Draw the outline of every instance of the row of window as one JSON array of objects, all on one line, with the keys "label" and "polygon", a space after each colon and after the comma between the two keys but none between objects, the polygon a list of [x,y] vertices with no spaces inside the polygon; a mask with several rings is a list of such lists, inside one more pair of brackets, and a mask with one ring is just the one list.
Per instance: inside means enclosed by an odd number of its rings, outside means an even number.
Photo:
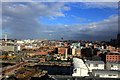
[{"label": "row of window", "polygon": [[[98,67],[98,64],[94,64],[93,66],[96,67]],[[90,67],[90,64],[87,65]]]},{"label": "row of window", "polygon": [[[100,74],[96,74],[96,77],[100,77]],[[107,76],[118,76],[116,75],[110,75],[110,74]]]},{"label": "row of window", "polygon": [[105,57],[116,57],[120,58],[120,56],[117,55],[115,56],[116,55],[112,56],[109,55]]},{"label": "row of window", "polygon": [[119,59],[106,59],[106,61],[120,61]]},{"label": "row of window", "polygon": [[117,58],[106,58],[109,59],[119,59]]},{"label": "row of window", "polygon": [[107,75],[110,76],[117,76],[115,75]]},{"label": "row of window", "polygon": [[106,56],[108,57],[112,58],[110,57],[114,58],[114,57],[118,58],[118,56]]}]

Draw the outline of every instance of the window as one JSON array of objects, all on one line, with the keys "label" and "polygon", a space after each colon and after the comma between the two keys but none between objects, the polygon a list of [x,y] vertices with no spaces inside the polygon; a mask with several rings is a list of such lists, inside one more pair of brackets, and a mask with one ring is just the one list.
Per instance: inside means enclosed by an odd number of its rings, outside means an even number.
[{"label": "window", "polygon": [[74,73],[77,73],[77,69],[74,69]]},{"label": "window", "polygon": [[113,75],[109,75],[107,76],[111,76]]},{"label": "window", "polygon": [[96,77],[100,77],[100,75],[98,74],[96,74]]},{"label": "window", "polygon": [[113,65],[110,66],[113,67]]},{"label": "window", "polygon": [[98,67],[98,64],[94,64],[94,67]]}]

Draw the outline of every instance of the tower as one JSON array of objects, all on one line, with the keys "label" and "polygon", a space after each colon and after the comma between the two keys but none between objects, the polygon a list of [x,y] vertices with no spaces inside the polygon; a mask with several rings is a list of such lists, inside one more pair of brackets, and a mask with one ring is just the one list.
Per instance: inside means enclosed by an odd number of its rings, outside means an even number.
[{"label": "tower", "polygon": [[7,46],[7,37],[8,37],[7,33],[4,33],[3,35],[3,39],[5,43],[5,46]]},{"label": "tower", "polygon": [[7,36],[8,36],[6,32],[4,35],[5,42],[6,40],[7,42]]}]

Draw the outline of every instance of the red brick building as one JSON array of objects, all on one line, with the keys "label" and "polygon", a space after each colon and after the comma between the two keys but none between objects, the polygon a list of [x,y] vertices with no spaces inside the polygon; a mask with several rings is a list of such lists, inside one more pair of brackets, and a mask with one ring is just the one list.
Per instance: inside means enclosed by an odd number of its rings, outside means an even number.
[{"label": "red brick building", "polygon": [[67,52],[68,54],[68,48],[58,48],[58,54],[65,54]]},{"label": "red brick building", "polygon": [[47,55],[48,53],[49,52],[41,51],[39,52],[35,52],[34,55]]},{"label": "red brick building", "polygon": [[106,61],[115,62],[119,62],[120,60],[120,53],[108,53],[106,56]]}]

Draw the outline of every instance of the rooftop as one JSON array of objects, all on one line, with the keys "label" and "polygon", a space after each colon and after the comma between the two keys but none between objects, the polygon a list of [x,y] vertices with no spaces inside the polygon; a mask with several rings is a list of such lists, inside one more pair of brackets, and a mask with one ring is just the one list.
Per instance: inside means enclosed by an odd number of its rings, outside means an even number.
[{"label": "rooftop", "polygon": [[109,52],[108,55],[120,55],[120,53],[118,52],[112,51],[114,52]]},{"label": "rooftop", "polygon": [[120,70],[102,70],[94,69],[91,71],[99,73],[104,73],[109,74],[107,73],[112,74],[118,74],[119,73],[120,75]]},{"label": "rooftop", "polygon": [[88,61],[90,60],[86,61],[86,63],[91,64],[104,64],[104,62],[102,61]]},{"label": "rooftop", "polygon": [[112,62],[109,61],[105,63],[114,64],[120,64],[120,62]]},{"label": "rooftop", "polygon": [[73,63],[75,68],[82,68],[87,69],[87,68],[82,59],[77,58],[73,58]]}]

